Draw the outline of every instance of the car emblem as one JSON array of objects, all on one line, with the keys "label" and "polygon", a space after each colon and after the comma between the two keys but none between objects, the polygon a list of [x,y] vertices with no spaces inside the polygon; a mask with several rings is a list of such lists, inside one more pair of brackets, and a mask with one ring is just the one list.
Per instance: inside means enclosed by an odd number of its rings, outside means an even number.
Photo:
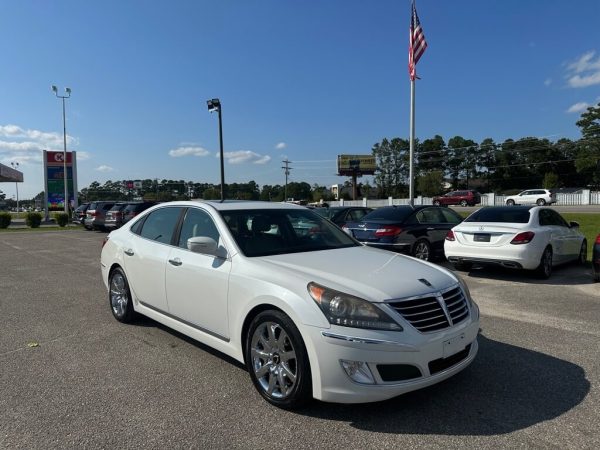
[{"label": "car emblem", "polygon": [[358,226],[361,228],[363,228],[367,225],[365,224],[360,224]]},{"label": "car emblem", "polygon": [[423,278],[422,279],[418,279],[418,281],[422,282],[424,284],[429,287],[433,287],[431,283],[427,280]]},{"label": "car emblem", "polygon": [[483,231],[484,230],[484,226],[480,226],[479,229],[481,231]]}]

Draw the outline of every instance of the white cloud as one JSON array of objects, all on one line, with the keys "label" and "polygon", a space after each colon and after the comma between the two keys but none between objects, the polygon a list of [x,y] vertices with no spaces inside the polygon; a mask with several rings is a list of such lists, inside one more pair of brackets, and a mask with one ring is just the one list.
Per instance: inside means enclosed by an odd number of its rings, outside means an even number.
[{"label": "white cloud", "polygon": [[177,157],[194,156],[207,156],[210,152],[202,147],[196,146],[188,146],[186,147],[179,147],[175,149],[169,150],[169,156],[177,158]]},{"label": "white cloud", "polygon": [[594,51],[590,51],[580,56],[578,59],[567,64],[567,82],[569,87],[576,88],[581,88],[590,86],[600,84],[600,55],[594,59],[596,52]]},{"label": "white cloud", "polygon": [[[258,164],[264,164],[268,163],[271,159],[271,157],[267,155],[260,155],[252,151],[248,151],[240,150],[241,151],[227,152],[224,153],[224,158],[231,164],[243,164],[247,163]],[[219,157],[218,152],[215,156]]]},{"label": "white cloud", "polygon": [[105,173],[114,171],[115,170],[111,167],[107,165],[100,165],[100,166],[94,169],[94,170]]},{"label": "white cloud", "polygon": [[590,105],[586,102],[579,102],[574,104],[565,111],[568,113],[580,113],[585,111]]},{"label": "white cloud", "polygon": [[287,146],[288,145],[284,142],[280,142],[276,144],[275,147],[276,150],[282,150],[286,148]]},{"label": "white cloud", "polygon": [[[63,144],[63,135],[55,132],[45,132],[38,130],[24,129],[16,125],[9,124],[4,126],[0,125],[0,137],[16,138],[21,139],[29,139],[44,145],[46,147]],[[72,137],[67,134],[67,145],[72,145],[77,141]]]},{"label": "white cloud", "polygon": [[546,78],[548,79],[544,80],[544,85],[546,86],[550,86],[552,83],[552,79],[550,78]]}]

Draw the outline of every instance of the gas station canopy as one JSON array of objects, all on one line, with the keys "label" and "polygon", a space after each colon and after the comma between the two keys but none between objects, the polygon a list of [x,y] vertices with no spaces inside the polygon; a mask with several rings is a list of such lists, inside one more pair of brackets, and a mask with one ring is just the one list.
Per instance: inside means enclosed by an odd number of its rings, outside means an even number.
[{"label": "gas station canopy", "polygon": [[23,182],[23,173],[10,167],[0,164],[0,182]]}]

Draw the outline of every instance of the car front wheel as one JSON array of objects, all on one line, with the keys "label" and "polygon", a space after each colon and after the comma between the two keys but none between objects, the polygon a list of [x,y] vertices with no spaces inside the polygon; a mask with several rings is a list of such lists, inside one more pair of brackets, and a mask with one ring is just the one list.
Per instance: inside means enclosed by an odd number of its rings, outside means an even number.
[{"label": "car front wheel", "polygon": [[245,355],[246,365],[254,385],[263,398],[273,405],[285,409],[292,409],[300,407],[312,398],[312,384],[310,366],[305,346],[297,328],[288,316],[278,310],[269,310],[260,313],[252,321],[247,332],[245,347]]},{"label": "car front wheel", "polygon": [[111,310],[115,319],[123,323],[131,323],[135,318],[136,314],[133,307],[131,294],[127,279],[122,269],[118,267],[110,274],[109,289],[109,299]]},{"label": "car front wheel", "polygon": [[514,200],[510,199],[508,201],[507,199],[506,205],[509,206],[514,206],[515,204]]},{"label": "car front wheel", "polygon": [[539,277],[543,279],[547,279],[551,276],[552,272],[552,251],[551,247],[546,247],[541,257],[540,263],[536,271]]},{"label": "car front wheel", "polygon": [[434,202],[433,200],[433,205],[436,206],[440,206],[440,204],[441,204],[439,200],[435,200]]}]

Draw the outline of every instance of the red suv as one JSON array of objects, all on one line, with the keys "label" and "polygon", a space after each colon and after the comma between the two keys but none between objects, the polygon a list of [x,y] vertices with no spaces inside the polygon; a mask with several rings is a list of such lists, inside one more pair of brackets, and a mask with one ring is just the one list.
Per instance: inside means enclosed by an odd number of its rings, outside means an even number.
[{"label": "red suv", "polygon": [[445,206],[452,205],[469,206],[473,206],[481,202],[481,195],[477,191],[471,190],[460,190],[450,192],[442,196],[434,197],[433,200],[433,205],[438,205]]}]

